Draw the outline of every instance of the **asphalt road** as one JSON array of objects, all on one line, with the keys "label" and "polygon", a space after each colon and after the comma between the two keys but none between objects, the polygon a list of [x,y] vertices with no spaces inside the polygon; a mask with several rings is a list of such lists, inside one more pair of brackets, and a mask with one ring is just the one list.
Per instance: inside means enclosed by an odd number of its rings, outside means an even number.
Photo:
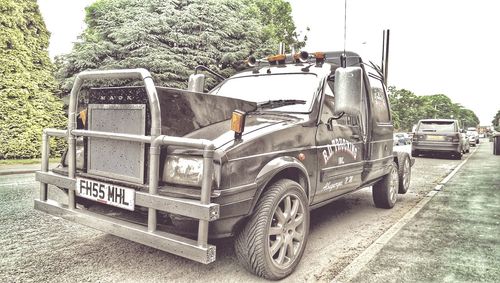
[{"label": "asphalt road", "polygon": [[[5,282],[34,281],[69,282],[202,282],[259,282],[263,280],[248,273],[237,262],[230,239],[214,242],[217,246],[217,261],[209,265],[200,264],[120,238],[85,227],[33,210],[33,198],[38,196],[38,184],[34,180],[34,174],[17,175],[0,176],[0,260],[0,281]],[[410,189],[407,194],[400,196],[395,207],[389,210],[374,208],[370,188],[364,189],[312,212],[310,238],[303,258],[297,269],[286,281],[329,281],[418,202],[461,161],[432,157],[418,157],[414,166]],[[50,189],[49,196],[61,197],[57,189]]]}]

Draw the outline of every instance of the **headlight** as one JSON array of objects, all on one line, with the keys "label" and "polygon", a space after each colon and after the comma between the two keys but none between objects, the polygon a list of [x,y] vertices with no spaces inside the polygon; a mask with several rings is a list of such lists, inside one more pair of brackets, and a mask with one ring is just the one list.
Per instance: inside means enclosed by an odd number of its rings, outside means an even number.
[{"label": "headlight", "polygon": [[165,182],[170,183],[193,186],[197,186],[201,187],[203,171],[203,157],[179,156],[174,156],[168,156],[164,167],[162,180]]}]

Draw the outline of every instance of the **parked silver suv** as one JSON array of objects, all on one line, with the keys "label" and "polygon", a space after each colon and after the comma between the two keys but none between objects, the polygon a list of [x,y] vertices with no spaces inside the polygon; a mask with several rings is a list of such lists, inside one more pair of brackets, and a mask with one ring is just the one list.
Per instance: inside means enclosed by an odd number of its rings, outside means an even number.
[{"label": "parked silver suv", "polygon": [[424,119],[419,121],[413,137],[412,150],[412,155],[417,156],[422,153],[439,153],[448,154],[451,158],[461,159],[463,151],[463,145],[461,131],[457,120],[447,119]]}]

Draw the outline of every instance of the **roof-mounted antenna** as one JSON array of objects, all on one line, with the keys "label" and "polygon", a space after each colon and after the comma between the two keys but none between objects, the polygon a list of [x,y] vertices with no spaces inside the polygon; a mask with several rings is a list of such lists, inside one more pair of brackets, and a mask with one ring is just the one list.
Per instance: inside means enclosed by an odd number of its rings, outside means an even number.
[{"label": "roof-mounted antenna", "polygon": [[344,37],[344,49],[340,59],[341,63],[341,67],[345,68],[347,64],[346,63],[346,24],[347,4],[347,0],[344,0]]}]

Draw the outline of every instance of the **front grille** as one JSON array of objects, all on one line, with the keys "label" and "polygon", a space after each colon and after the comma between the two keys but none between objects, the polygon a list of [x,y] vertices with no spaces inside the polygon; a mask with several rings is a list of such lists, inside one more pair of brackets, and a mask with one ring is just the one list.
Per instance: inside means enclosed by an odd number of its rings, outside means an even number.
[{"label": "front grille", "polygon": [[[94,138],[88,138],[87,147],[87,173],[100,176],[124,180],[139,183],[144,183],[145,145],[140,143],[134,142]],[[146,104],[88,104],[88,130],[114,133],[144,135],[146,134]]]}]

